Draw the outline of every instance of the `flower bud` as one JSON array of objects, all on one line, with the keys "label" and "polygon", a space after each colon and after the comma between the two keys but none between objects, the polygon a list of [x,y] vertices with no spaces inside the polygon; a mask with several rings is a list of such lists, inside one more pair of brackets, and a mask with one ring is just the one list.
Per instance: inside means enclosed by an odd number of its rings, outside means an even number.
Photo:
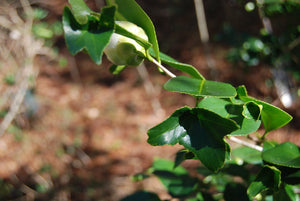
[{"label": "flower bud", "polygon": [[[113,33],[107,46],[105,47],[104,52],[109,60],[116,65],[121,65],[136,66],[143,62],[146,53],[144,47],[143,47],[136,42],[136,41],[132,39],[116,33]],[[128,31],[138,36],[143,39],[147,40],[148,42],[148,38],[146,34],[143,29],[132,23],[127,21],[116,21],[116,25],[117,24]]]}]

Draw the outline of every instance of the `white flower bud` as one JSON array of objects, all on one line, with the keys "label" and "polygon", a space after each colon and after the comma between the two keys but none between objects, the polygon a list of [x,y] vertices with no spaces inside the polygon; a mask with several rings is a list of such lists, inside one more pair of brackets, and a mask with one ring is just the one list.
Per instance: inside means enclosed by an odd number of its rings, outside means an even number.
[{"label": "white flower bud", "polygon": [[[107,46],[105,47],[104,52],[109,60],[116,65],[123,65],[136,66],[143,62],[146,53],[144,47],[143,47],[136,42],[136,41],[132,39],[116,33],[113,33]],[[127,21],[116,21],[116,25],[117,24],[128,31],[148,41],[148,38],[146,34],[143,29],[132,23]]]}]

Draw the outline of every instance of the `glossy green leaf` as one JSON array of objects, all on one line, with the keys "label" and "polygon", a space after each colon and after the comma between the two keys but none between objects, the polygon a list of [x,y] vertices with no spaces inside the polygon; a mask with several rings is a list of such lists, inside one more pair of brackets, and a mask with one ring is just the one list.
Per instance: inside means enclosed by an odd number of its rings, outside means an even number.
[{"label": "glossy green leaf", "polygon": [[[198,71],[194,66],[188,64],[182,63],[161,52],[159,52],[159,56],[162,62],[170,66],[175,68],[176,69],[188,74],[189,75],[194,78],[201,79],[201,80],[205,80],[205,79]],[[155,56],[155,54],[152,48],[149,50],[150,55]]]},{"label": "glossy green leaf", "polygon": [[253,199],[256,195],[268,189],[271,189],[278,190],[280,185],[281,179],[281,172],[276,167],[272,166],[265,165],[261,171],[260,171],[255,180],[255,181],[252,182],[248,188],[247,192],[249,196],[249,197]]},{"label": "glossy green leaf", "polygon": [[244,146],[240,147],[239,147],[232,150],[232,156],[243,160],[244,161],[251,164],[262,164],[261,152],[257,150]]},{"label": "glossy green leaf", "polygon": [[183,93],[199,97],[210,96],[218,97],[221,98],[225,98],[234,97],[236,94],[235,88],[231,85],[226,83],[211,81],[183,76],[179,76],[172,78],[165,83],[163,88],[169,91]]},{"label": "glossy green leaf", "polygon": [[143,191],[140,191],[136,192],[120,200],[121,201],[161,201],[157,194],[151,192]]},{"label": "glossy green leaf", "polygon": [[252,101],[262,106],[261,119],[265,128],[265,132],[267,133],[271,131],[279,128],[285,125],[291,121],[292,117],[287,113],[277,107],[274,106],[263,101],[261,101],[247,95],[247,92],[245,86],[241,86],[237,88],[237,90],[239,99],[244,100],[242,101],[248,102]]},{"label": "glossy green leaf", "polygon": [[87,23],[88,21],[88,15],[89,15],[93,12],[90,9],[83,0],[69,0],[69,2],[71,6],[74,13],[74,16],[77,22],[82,25]]},{"label": "glossy green leaf", "polygon": [[133,0],[107,0],[107,4],[110,5],[117,5],[118,9],[117,10],[117,20],[126,20],[131,22],[135,24],[144,29],[149,39],[150,44],[151,43],[157,59],[159,60],[159,48],[156,35],[155,29],[153,24],[151,20],[148,16],[138,4]]},{"label": "glossy green leaf", "polygon": [[90,17],[88,23],[84,25],[80,25],[76,20],[73,15],[71,11],[68,7],[65,7],[63,14],[63,30],[64,28],[66,42],[69,50],[73,55],[79,52],[79,51],[86,50],[91,57],[95,63],[100,64],[102,59],[103,51],[105,47],[108,43],[112,34],[114,31],[114,19],[115,7],[105,7],[102,9],[102,13],[99,21],[92,17]]},{"label": "glossy green leaf", "polygon": [[155,159],[151,168],[153,170],[153,174],[159,177],[159,178],[168,191],[171,196],[176,197],[183,197],[188,195],[194,191],[197,185],[197,179],[190,177],[187,170],[181,166],[174,168],[174,162],[172,161],[161,159]]},{"label": "glossy green leaf", "polygon": [[300,152],[298,146],[290,142],[285,142],[273,148],[263,151],[262,156],[263,160],[268,163],[281,166],[292,168],[300,168]]},{"label": "glossy green leaf", "polygon": [[[212,97],[206,97],[201,101],[199,102],[198,107],[205,108],[215,112],[220,115],[226,118],[229,118],[235,121],[240,127],[239,129],[229,134],[232,135],[246,135],[256,131],[259,127],[261,123],[261,121],[257,119],[260,114],[260,112],[259,107],[255,104],[251,104],[252,102],[241,104],[233,104],[231,100],[227,99],[223,99]],[[245,115],[245,111],[247,111],[247,116]]]},{"label": "glossy green leaf", "polygon": [[147,141],[150,144],[154,146],[159,145],[163,145],[167,144],[170,145],[174,145],[178,143],[180,138],[186,135],[186,131],[180,123],[180,119],[182,115],[186,112],[190,111],[190,108],[186,107],[184,107],[177,110],[167,119],[161,123],[154,127],[149,130],[148,131],[148,135],[149,137]]},{"label": "glossy green leaf", "polygon": [[224,136],[238,128],[237,124],[233,121],[229,119],[221,117],[221,116],[211,111],[201,108],[194,108],[192,109],[185,107],[176,111],[166,120],[160,124],[152,128],[148,132],[148,142],[152,145],[163,145],[168,144],[173,145],[177,143],[183,145],[186,149],[190,151],[208,168],[213,171],[216,171],[222,167],[227,156],[229,147],[224,140]]}]

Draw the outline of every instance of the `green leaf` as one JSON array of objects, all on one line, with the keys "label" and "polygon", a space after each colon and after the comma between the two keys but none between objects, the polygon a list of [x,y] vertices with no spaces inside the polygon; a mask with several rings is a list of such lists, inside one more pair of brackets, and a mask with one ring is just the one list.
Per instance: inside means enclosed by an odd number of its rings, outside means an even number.
[{"label": "green leaf", "polygon": [[241,86],[237,88],[237,90],[239,99],[244,100],[242,101],[248,102],[252,101],[262,106],[261,117],[261,119],[265,128],[265,132],[267,133],[271,131],[279,128],[285,125],[291,121],[292,117],[287,113],[277,107],[274,106],[263,101],[261,101],[247,95],[247,92],[245,86]]},{"label": "green leaf", "polygon": [[233,97],[236,95],[236,91],[234,87],[229,84],[220,82],[211,81],[183,76],[179,76],[172,78],[165,83],[163,88],[169,91],[183,93],[191,95],[198,97],[211,96],[222,98],[226,98]]},{"label": "green leaf", "polygon": [[174,162],[172,161],[161,159],[155,159],[151,168],[153,170],[153,174],[154,174],[159,177],[159,178],[163,184],[167,189],[170,195],[174,197],[183,197],[188,195],[194,191],[197,185],[197,179],[190,177],[187,170],[181,166],[174,168]]},{"label": "green leaf", "polygon": [[267,150],[275,147],[278,146],[278,142],[272,141],[265,141],[263,145],[263,151],[266,151]]},{"label": "green leaf", "polygon": [[255,104],[252,102],[240,104],[233,104],[231,100],[227,99],[223,99],[212,97],[207,97],[205,98],[199,102],[198,107],[205,108],[215,112],[225,118],[229,118],[235,121],[240,127],[239,129],[229,134],[232,135],[246,135],[256,131],[259,127],[261,123],[261,121],[256,119],[260,113],[259,107]]},{"label": "green leaf", "polygon": [[119,75],[126,67],[126,65],[112,65],[109,69],[110,73],[112,73],[114,75]]},{"label": "green leaf", "polygon": [[175,162],[174,164],[174,168],[175,168],[181,164],[184,160],[191,159],[196,159],[194,153],[184,149],[179,151],[176,154]]},{"label": "green leaf", "polygon": [[131,195],[127,196],[124,198],[119,201],[142,201],[140,200],[145,201],[161,201],[158,196],[154,193],[145,191],[140,191],[136,192]]},{"label": "green leaf", "polygon": [[260,117],[262,109],[262,106],[254,102],[251,101],[246,103],[243,106],[243,110],[242,114],[245,118],[250,119],[258,120]]},{"label": "green leaf", "polygon": [[72,9],[74,12],[74,16],[77,22],[82,25],[87,23],[88,21],[88,15],[90,15],[93,11],[90,10],[90,9],[83,0],[69,0],[70,6],[71,4]]},{"label": "green leaf", "polygon": [[[192,77],[195,78],[203,80],[205,80],[205,79],[198,71],[194,66],[188,64],[182,63],[161,52],[159,52],[159,56],[162,62],[170,66],[175,68],[176,69],[186,73]],[[152,48],[150,48],[149,51],[150,55],[155,56],[155,54]]]},{"label": "green leaf", "polygon": [[232,132],[238,128],[237,124],[233,121],[222,117],[214,112],[201,108],[194,108],[192,109],[185,107],[176,111],[166,120],[160,124],[152,128],[148,132],[148,142],[152,145],[163,145],[168,144],[173,145],[179,142],[182,145],[188,150],[192,152],[207,168],[215,172],[223,166],[228,153],[229,146],[223,140],[224,136]]},{"label": "green leaf", "polygon": [[147,133],[149,137],[147,141],[150,144],[154,146],[159,145],[166,145],[166,144],[170,145],[174,145],[178,143],[180,138],[186,135],[186,130],[180,125],[180,121],[179,121],[182,115],[186,112],[190,111],[190,108],[186,107],[184,107],[177,110],[167,119],[161,123],[154,127],[148,130],[148,133]]},{"label": "green leaf", "polygon": [[262,164],[261,152],[257,150],[244,146],[240,147],[239,147],[232,150],[232,154],[234,158],[235,157],[239,158],[248,163],[253,164]]},{"label": "green leaf", "polygon": [[90,17],[88,23],[84,25],[80,25],[76,20],[73,15],[71,11],[68,7],[65,7],[63,14],[63,30],[64,28],[66,42],[69,50],[73,55],[83,50],[87,50],[88,53],[91,57],[95,63],[100,64],[102,59],[103,50],[108,43],[112,34],[114,31],[114,19],[115,7],[105,7],[102,9],[102,13],[99,21],[92,17]]},{"label": "green leaf", "polygon": [[252,182],[248,188],[247,192],[251,199],[252,199],[258,194],[265,190],[270,189],[278,190],[280,185],[281,176],[281,172],[276,167],[272,166],[265,165],[261,171],[260,171],[255,180],[255,181]]},{"label": "green leaf", "polygon": [[300,152],[298,146],[290,142],[285,142],[273,148],[266,150],[267,151],[264,150],[262,154],[262,159],[266,162],[272,164],[281,166],[285,167],[294,168],[300,168]]},{"label": "green leaf", "polygon": [[114,5],[116,4],[118,8],[116,18],[117,16],[117,20],[126,20],[131,22],[135,24],[144,29],[149,39],[149,42],[152,44],[157,60],[159,60],[159,48],[156,35],[155,29],[153,24],[151,20],[148,16],[138,4],[133,0],[107,0],[107,4],[110,5]]}]

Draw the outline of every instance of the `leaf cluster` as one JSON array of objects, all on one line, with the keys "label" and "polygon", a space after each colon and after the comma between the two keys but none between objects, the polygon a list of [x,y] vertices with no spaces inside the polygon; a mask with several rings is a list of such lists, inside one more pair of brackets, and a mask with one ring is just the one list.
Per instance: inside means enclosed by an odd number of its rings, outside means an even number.
[{"label": "leaf cluster", "polygon": [[[183,146],[183,150],[179,151],[174,162],[159,159],[155,160],[152,167],[147,172],[134,177],[138,180],[143,179],[151,175],[157,176],[166,188],[171,196],[193,201],[202,200],[238,200],[242,197],[245,201],[261,195],[265,199],[270,195],[275,201],[283,198],[293,200],[295,196],[291,186],[299,183],[300,153],[298,147],[291,143],[278,144],[266,142],[264,138],[268,133],[285,125],[292,119],[290,115],[277,107],[248,95],[245,86],[240,86],[236,88],[229,84],[205,79],[193,66],[179,62],[165,54],[161,53],[159,49],[154,26],[151,20],[138,4],[133,0],[107,0],[107,6],[102,8],[101,12],[97,13],[89,9],[82,0],[69,0],[72,10],[68,7],[64,8],[63,24],[67,46],[73,55],[81,51],[86,51],[97,64],[101,63],[103,51],[114,32],[135,40],[146,49],[146,59],[153,62],[157,60],[158,64],[164,63],[186,74],[176,77],[175,75],[164,84],[164,89],[173,92],[186,94],[195,98],[195,107],[183,107],[178,109],[165,120],[148,130],[148,143],[154,146],[171,145],[179,144]],[[265,130],[264,136],[260,136],[260,145],[264,145],[262,152],[248,148],[241,148],[232,151],[226,139],[235,136],[246,136],[258,130],[262,125]],[[205,177],[202,181],[189,175],[188,171],[179,164],[188,159],[199,160],[206,169]],[[115,20],[125,20],[133,23],[144,29],[150,41],[145,41],[133,33],[129,32],[116,24]],[[158,196],[150,192],[141,191],[122,200],[160,200]],[[245,164],[250,164],[261,169],[256,176],[251,176]],[[261,47],[258,39],[247,45],[251,51],[260,51]],[[113,65],[111,72],[117,75],[127,66],[119,66]],[[211,195],[211,185],[218,192],[222,192],[221,199]],[[233,180],[234,176],[238,176],[243,179],[243,183],[238,183]],[[238,159],[242,161],[243,165],[238,164]]]}]

